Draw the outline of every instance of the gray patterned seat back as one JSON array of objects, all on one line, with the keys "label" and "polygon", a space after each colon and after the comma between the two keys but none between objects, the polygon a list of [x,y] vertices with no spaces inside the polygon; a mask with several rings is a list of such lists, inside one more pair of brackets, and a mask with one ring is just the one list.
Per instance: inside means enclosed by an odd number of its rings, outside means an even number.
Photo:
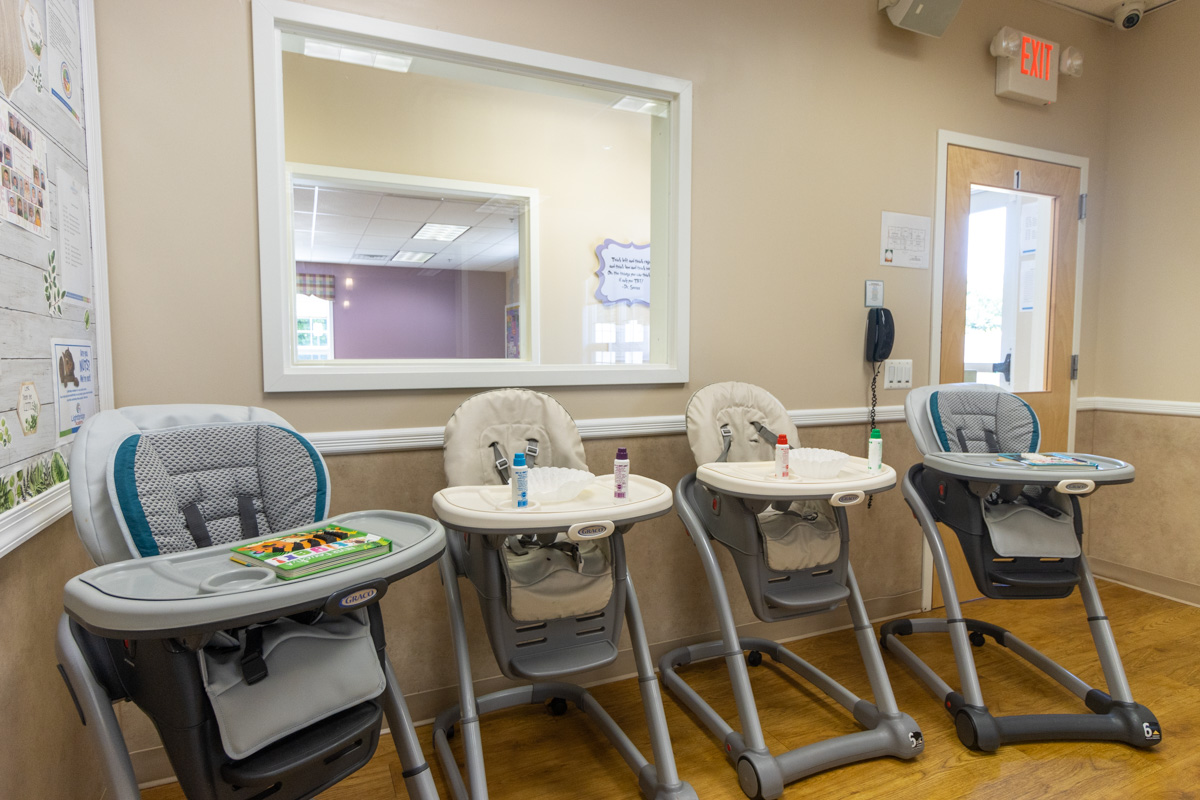
[{"label": "gray patterned seat back", "polygon": [[910,392],[905,403],[906,420],[922,453],[946,452],[963,453],[1037,452],[1040,442],[1040,427],[1035,412],[1023,399],[998,387],[984,384],[961,383],[921,387]]},{"label": "gray patterned seat back", "polygon": [[189,550],[208,545],[227,545],[252,535],[267,535],[319,521],[327,516],[329,499],[327,467],[312,445],[276,414],[259,408],[209,405],[133,406],[101,413],[89,419],[79,431],[71,457],[71,493],[77,531],[96,563]]}]

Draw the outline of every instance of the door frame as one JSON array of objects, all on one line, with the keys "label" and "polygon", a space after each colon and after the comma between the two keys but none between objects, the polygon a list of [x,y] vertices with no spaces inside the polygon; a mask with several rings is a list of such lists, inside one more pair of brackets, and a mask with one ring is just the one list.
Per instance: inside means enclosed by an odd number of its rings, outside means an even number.
[{"label": "door frame", "polygon": [[[1089,159],[1085,157],[947,130],[939,128],[937,146],[937,170],[935,216],[933,222],[933,249],[929,376],[929,385],[939,383],[940,375],[944,265],[947,163],[948,146],[955,145],[993,152],[1003,155],[1032,159],[1080,169],[1080,194],[1088,194]],[[1085,255],[1087,217],[1078,221],[1075,273],[1075,290],[1071,353],[1079,354],[1081,335]],[[923,553],[921,571],[922,610],[930,610],[932,602],[933,568],[932,555],[927,543],[923,543]],[[1078,391],[1077,380],[1070,383],[1068,427],[1068,450],[1074,449]]]}]

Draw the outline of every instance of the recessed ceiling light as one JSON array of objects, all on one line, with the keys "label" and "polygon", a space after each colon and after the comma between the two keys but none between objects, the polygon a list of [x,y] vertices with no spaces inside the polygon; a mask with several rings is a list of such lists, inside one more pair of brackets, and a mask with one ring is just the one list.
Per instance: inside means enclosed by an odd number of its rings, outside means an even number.
[{"label": "recessed ceiling light", "polygon": [[313,39],[304,39],[303,53],[307,56],[368,66],[399,72],[407,72],[411,65],[412,57],[398,54],[382,52]]},{"label": "recessed ceiling light", "polygon": [[341,47],[331,43],[306,38],[304,46],[304,55],[306,56],[336,60],[340,60]]},{"label": "recessed ceiling light", "polygon": [[448,242],[453,241],[468,230],[470,226],[427,223],[412,237],[415,239],[420,239],[441,241]]},{"label": "recessed ceiling light", "polygon": [[350,63],[368,66],[372,66],[374,62],[374,52],[345,46],[342,46],[339,60],[345,63]]},{"label": "recessed ceiling light", "polygon": [[402,251],[396,253],[391,260],[395,262],[423,263],[434,257],[435,253],[420,252],[414,251]]}]

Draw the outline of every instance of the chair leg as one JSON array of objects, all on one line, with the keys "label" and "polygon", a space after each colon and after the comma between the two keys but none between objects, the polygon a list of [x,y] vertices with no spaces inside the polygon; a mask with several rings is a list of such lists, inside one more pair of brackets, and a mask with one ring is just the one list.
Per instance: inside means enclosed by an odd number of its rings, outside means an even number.
[{"label": "chair leg", "polygon": [[59,621],[56,638],[56,650],[59,663],[88,733],[101,759],[109,794],[116,800],[140,800],[141,796],[126,745],[108,694],[96,679],[72,633],[68,617],[64,614]]},{"label": "chair leg", "polygon": [[387,686],[383,697],[385,710],[390,730],[402,768],[402,775],[410,800],[438,800],[439,796],[428,765],[422,752],[409,711],[389,659],[385,657],[383,663]]}]

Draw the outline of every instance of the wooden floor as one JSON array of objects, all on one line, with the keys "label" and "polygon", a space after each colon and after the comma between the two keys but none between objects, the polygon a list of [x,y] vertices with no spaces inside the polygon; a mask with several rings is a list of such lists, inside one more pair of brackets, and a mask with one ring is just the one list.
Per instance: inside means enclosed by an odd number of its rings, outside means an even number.
[{"label": "wooden floor", "polygon": [[[1115,743],[1037,743],[1008,745],[990,756],[969,751],[955,738],[952,722],[935,698],[889,654],[885,659],[900,708],[915,717],[925,735],[925,752],[913,762],[885,759],[850,765],[807,778],[786,788],[784,800],[806,797],[973,798],[1016,800],[1023,798],[1200,798],[1200,609],[1101,581],[1101,595],[1115,632],[1135,698],[1155,712],[1163,728],[1163,743],[1150,752]],[[564,798],[583,800],[639,797],[635,779],[605,739],[575,707],[558,719],[532,706],[484,716],[482,730],[491,799]],[[1077,592],[1066,600],[1033,602],[978,600],[964,606],[965,615],[1007,627],[1096,687],[1104,687]],[[769,661],[750,672],[767,742],[774,753],[859,729],[846,711]],[[1074,696],[990,640],[975,652],[985,698],[993,714],[1085,711]],[[679,771],[703,799],[742,798],[735,776],[706,730],[667,693],[665,702]],[[321,796],[324,800],[387,800],[407,797],[391,741],[385,736],[371,764]],[[869,697],[869,686],[849,630],[791,643],[790,648],[858,693]],[[595,688],[593,692],[644,753],[650,753],[635,681],[627,680]],[[730,722],[736,719],[723,663],[710,662],[685,668],[681,673]],[[947,638],[929,633],[904,640],[954,686],[957,682]],[[430,728],[417,729],[443,798],[448,798],[440,766],[430,749]],[[183,795],[175,784],[144,791],[144,800],[176,800]]]}]

